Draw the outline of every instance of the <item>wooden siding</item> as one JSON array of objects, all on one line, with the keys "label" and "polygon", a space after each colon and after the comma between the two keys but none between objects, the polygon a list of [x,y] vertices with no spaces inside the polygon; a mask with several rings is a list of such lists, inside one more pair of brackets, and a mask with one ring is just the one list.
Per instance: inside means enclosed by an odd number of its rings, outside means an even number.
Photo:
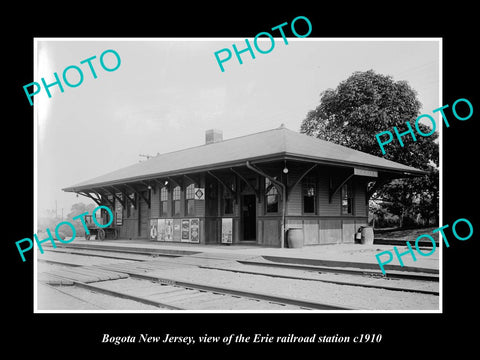
[{"label": "wooden siding", "polygon": [[357,181],[355,182],[354,197],[354,214],[357,216],[368,216],[368,206],[366,200],[366,189],[367,183],[364,181]]},{"label": "wooden siding", "polygon": [[221,219],[209,217],[205,218],[205,243],[207,244],[220,243],[221,239]]},{"label": "wooden siding", "polygon": [[355,229],[355,220],[351,219],[346,219],[342,220],[342,243],[354,243],[356,230]]},{"label": "wooden siding", "polygon": [[261,245],[267,246],[278,247],[280,246],[280,234],[281,228],[280,230],[281,224],[280,219],[276,218],[270,219],[266,218],[262,218],[257,221],[257,243]]},{"label": "wooden siding", "polygon": [[[156,218],[160,217],[160,188],[159,186],[155,186],[154,190],[152,187],[151,193],[151,197],[150,201],[151,203],[150,216],[152,218]],[[155,188],[155,192],[154,191]]]},{"label": "wooden siding", "polygon": [[317,244],[319,243],[319,237],[318,233],[319,229],[319,225],[317,220],[304,220],[303,223],[304,241],[304,245],[308,245]]},{"label": "wooden siding", "polygon": [[367,218],[358,217],[360,218],[324,217],[313,217],[307,218],[303,217],[287,218],[286,221],[286,229],[293,228],[299,228],[303,229],[304,245],[332,244],[349,243],[354,243],[355,239],[355,234],[361,226],[366,226],[367,222]]},{"label": "wooden siding", "polygon": [[302,205],[303,207],[302,200],[302,187],[301,183],[298,183],[293,189],[292,188],[288,197],[287,208],[286,214],[289,215],[302,215]]},{"label": "wooden siding", "polygon": [[330,180],[330,175],[326,172],[322,172],[319,176],[318,195],[318,216],[336,216],[340,215],[341,209],[340,192],[337,192],[333,197],[331,203],[329,202]]},{"label": "wooden siding", "polygon": [[336,244],[341,243],[342,239],[342,220],[338,219],[331,219],[327,220],[320,220],[319,227],[319,244]]}]

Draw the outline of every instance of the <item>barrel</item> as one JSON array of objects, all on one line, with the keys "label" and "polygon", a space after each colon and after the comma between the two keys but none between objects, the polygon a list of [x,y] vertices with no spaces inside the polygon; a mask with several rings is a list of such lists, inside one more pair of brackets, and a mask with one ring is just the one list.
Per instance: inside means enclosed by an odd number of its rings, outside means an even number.
[{"label": "barrel", "polygon": [[303,229],[301,228],[289,228],[287,237],[288,243],[288,247],[291,248],[302,248],[304,243],[303,234]]},{"label": "barrel", "polygon": [[366,226],[362,228],[361,233],[361,240],[362,244],[373,244],[374,240],[374,236],[373,227],[367,226]]}]

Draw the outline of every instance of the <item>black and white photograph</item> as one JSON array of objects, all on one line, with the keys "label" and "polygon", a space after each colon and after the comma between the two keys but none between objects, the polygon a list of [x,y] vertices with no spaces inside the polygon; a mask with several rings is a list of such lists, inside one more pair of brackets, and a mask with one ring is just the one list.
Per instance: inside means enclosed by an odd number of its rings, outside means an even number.
[{"label": "black and white photograph", "polygon": [[[37,311],[216,311],[291,312],[314,311],[440,311],[442,302],[439,227],[439,155],[441,148],[439,133],[441,98],[441,39],[372,39],[264,38],[246,39],[36,39],[38,74],[45,74],[38,94],[32,95],[36,104],[37,138],[37,215],[36,280]],[[459,114],[468,114],[468,104],[458,104]],[[81,139],[78,146],[72,146],[72,138]],[[225,54],[235,54],[222,64]],[[56,69],[60,80],[53,84]]]},{"label": "black and white photograph", "polygon": [[52,359],[76,356],[81,358],[147,356],[161,359],[169,357],[287,357],[402,356],[430,358],[452,349],[473,354],[477,335],[474,324],[479,227],[477,166],[478,100],[475,48],[475,11],[465,4],[428,6],[407,3],[377,6],[370,4],[272,4],[262,11],[259,4],[232,3],[165,6],[161,3],[102,4],[28,5],[21,11],[6,11],[13,21],[5,21],[4,71],[3,186],[4,271],[5,353],[17,356],[44,356]]}]

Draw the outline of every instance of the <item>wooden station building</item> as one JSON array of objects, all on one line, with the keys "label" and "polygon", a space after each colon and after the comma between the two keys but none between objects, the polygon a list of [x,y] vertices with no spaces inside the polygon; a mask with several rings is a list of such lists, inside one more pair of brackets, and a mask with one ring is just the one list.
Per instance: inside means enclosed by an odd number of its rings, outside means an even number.
[{"label": "wooden station building", "polygon": [[112,225],[115,229],[115,237],[122,239],[150,239],[156,241],[210,244],[255,244],[274,247],[284,247],[285,232],[292,228],[303,229],[304,245],[322,244],[353,243],[359,228],[368,224],[368,200],[376,189],[395,178],[424,175],[424,171],[289,130],[282,124],[279,128],[225,140],[219,130],[207,130],[205,144],[183,150],[157,155],[146,160],[64,189],[93,199],[97,204],[110,207],[115,218]]}]

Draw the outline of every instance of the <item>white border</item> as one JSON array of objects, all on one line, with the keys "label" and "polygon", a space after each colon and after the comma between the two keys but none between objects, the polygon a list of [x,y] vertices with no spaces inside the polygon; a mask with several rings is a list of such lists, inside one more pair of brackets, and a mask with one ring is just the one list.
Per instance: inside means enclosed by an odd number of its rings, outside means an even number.
[{"label": "white border", "polygon": [[[221,313],[248,313],[307,314],[316,314],[320,313],[331,314],[347,314],[406,313],[410,314],[421,313],[432,313],[436,314],[443,313],[443,245],[439,234],[439,310],[433,310],[39,310],[37,295],[37,260],[36,241],[33,248],[34,274],[34,313],[53,313],[57,314],[70,313],[128,313],[170,314],[174,313],[178,314]],[[77,38],[34,38],[34,79],[38,79],[38,41],[123,41],[130,41],[134,42],[143,41],[231,41],[245,40],[241,37],[211,38],[88,38],[81,37]],[[443,80],[442,76],[443,70],[443,37],[424,38],[387,37],[383,38],[349,38],[335,37],[327,38],[293,38],[287,37],[288,41],[329,41],[377,41],[381,42],[410,41],[438,41],[439,51],[438,57],[439,61],[439,96],[440,102],[439,107],[443,105],[443,98],[442,94]],[[37,166],[38,110],[34,102],[34,210],[34,231],[37,231],[37,192]],[[439,226],[443,226],[443,182],[442,178],[443,170],[443,128],[441,118],[439,123],[439,201],[440,205]],[[280,41],[283,37],[273,37]]]}]

